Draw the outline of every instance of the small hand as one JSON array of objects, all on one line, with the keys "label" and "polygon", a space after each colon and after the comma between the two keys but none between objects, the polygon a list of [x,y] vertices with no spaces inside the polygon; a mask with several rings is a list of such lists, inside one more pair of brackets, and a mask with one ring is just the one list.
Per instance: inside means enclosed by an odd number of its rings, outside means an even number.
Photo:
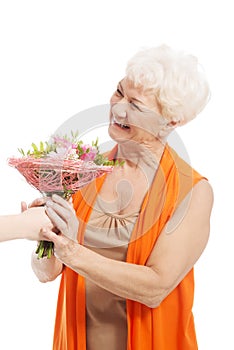
[{"label": "small hand", "polygon": [[28,209],[28,207],[26,203],[27,202],[22,201],[21,204],[21,211],[22,213]]},{"label": "small hand", "polygon": [[27,210],[29,208],[35,207],[39,207],[44,205],[48,199],[47,197],[42,197],[35,199],[33,202],[28,205],[27,206],[26,202],[22,201],[21,204],[21,212],[23,212]]},{"label": "small hand", "polygon": [[41,197],[37,198],[31,202],[28,206],[29,208],[34,207],[44,206],[45,204],[49,199],[49,197]]},{"label": "small hand", "polygon": [[25,238],[31,240],[40,240],[40,232],[42,228],[44,228],[48,230],[52,230],[53,229],[53,225],[49,219],[45,212],[45,208],[43,207],[33,207],[23,210],[23,212],[18,216],[22,219],[20,221],[22,224],[22,238]]}]

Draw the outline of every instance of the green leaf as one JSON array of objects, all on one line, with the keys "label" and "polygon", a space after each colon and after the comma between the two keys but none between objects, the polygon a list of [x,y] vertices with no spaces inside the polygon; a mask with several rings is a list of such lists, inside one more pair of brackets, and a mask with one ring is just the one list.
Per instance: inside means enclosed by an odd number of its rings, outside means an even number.
[{"label": "green leaf", "polygon": [[38,148],[36,144],[34,143],[31,144],[31,145],[35,153],[36,152],[37,153],[38,152]]},{"label": "green leaf", "polygon": [[44,152],[44,144],[41,140],[40,143],[40,152]]},{"label": "green leaf", "polygon": [[22,148],[18,148],[18,150],[24,157],[25,155],[25,153],[23,149]]}]

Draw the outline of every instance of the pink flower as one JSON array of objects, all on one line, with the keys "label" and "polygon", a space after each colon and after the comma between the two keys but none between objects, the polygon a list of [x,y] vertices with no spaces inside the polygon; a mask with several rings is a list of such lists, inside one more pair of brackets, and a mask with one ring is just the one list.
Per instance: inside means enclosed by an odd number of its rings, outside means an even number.
[{"label": "pink flower", "polygon": [[84,153],[80,155],[79,159],[86,161],[93,161],[95,158],[97,154],[97,150],[96,148],[86,144],[87,145],[82,145],[81,147]]},{"label": "pink flower", "polygon": [[69,149],[73,146],[72,142],[67,139],[57,136],[53,136],[53,140],[56,145],[57,143],[57,147],[59,147]]},{"label": "pink flower", "polygon": [[92,147],[88,144],[84,144],[86,145],[81,145],[81,147],[84,153],[91,149]]}]

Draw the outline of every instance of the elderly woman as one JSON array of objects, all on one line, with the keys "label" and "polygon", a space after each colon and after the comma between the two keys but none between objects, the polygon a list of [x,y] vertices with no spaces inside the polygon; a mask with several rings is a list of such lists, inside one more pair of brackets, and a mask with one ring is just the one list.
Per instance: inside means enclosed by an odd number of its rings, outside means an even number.
[{"label": "elderly woman", "polygon": [[209,97],[209,89],[207,83],[195,57],[184,53],[175,51],[165,45],[137,53],[128,63],[125,77],[118,82],[116,90],[110,99],[110,114],[109,135],[117,144],[109,154],[109,158],[124,161],[123,166],[115,167],[112,173],[97,179],[74,195],[73,200],[73,208],[61,198],[54,196],[52,201],[47,202],[47,213],[54,224],[60,231],[58,235],[47,230],[43,231],[42,239],[54,241],[55,257],[40,261],[34,256],[32,260],[33,269],[40,281],[44,282],[53,280],[62,273],[54,335],[53,350],[104,350],[144,350],[197,350],[197,344],[192,311],[194,292],[193,266],[201,255],[208,241],[213,197],[211,186],[205,178],[193,169],[167,144],[166,140],[171,131],[193,119],[205,106]]}]

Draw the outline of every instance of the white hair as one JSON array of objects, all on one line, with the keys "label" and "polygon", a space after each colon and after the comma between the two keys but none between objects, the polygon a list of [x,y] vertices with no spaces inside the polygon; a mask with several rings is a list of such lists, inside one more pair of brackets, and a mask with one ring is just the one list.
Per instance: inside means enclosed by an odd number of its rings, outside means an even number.
[{"label": "white hair", "polygon": [[176,51],[165,45],[161,46],[142,50],[135,54],[128,62],[126,69],[126,78],[133,82],[135,87],[141,87],[145,90],[152,90],[161,108],[162,116],[172,121],[179,121],[182,125],[193,119],[196,115],[202,111],[208,101],[210,94],[209,86],[204,73],[198,62],[197,58],[192,55],[180,51]]}]

